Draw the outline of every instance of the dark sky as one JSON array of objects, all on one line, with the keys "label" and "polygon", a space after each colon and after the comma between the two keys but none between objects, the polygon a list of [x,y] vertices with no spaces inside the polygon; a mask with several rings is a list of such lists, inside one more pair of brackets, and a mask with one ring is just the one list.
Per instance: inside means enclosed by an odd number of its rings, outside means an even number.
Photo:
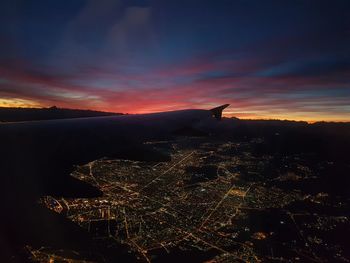
[{"label": "dark sky", "polygon": [[134,113],[149,112],[189,108],[210,108],[219,104],[230,103],[229,114],[249,118],[275,118],[305,120],[350,120],[350,1],[279,1],[226,1],[222,0],[174,1],[123,1],[101,0],[44,1],[13,0],[0,2],[0,106],[56,106],[74,108],[81,108]]}]

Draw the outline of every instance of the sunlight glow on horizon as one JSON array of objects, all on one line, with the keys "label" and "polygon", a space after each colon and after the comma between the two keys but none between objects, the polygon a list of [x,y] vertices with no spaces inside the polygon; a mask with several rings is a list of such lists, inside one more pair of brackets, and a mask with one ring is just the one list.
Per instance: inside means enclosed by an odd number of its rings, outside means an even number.
[{"label": "sunlight glow on horizon", "polygon": [[8,99],[4,98],[0,98],[0,107],[11,108],[9,107],[20,108],[41,108],[44,106],[40,103],[32,100],[27,99],[15,98]]},{"label": "sunlight glow on horizon", "polygon": [[[293,112],[285,113],[269,113],[268,110],[264,111],[249,111],[245,110],[239,111],[239,109],[231,106],[235,111],[230,111],[230,107],[225,111],[223,112],[223,116],[229,118],[234,117],[246,120],[279,120],[300,121],[304,121],[310,123],[325,121],[328,122],[350,122],[350,116],[342,115],[336,115],[338,116],[315,113],[297,113]],[[142,109],[135,109],[133,106],[125,107],[125,111],[115,110],[105,107],[88,107],[81,105],[72,106],[67,104],[61,105],[55,105],[60,108],[76,109],[89,110],[93,110],[109,112],[115,112],[127,114],[143,114],[154,113],[164,111],[170,111],[196,108],[197,109],[209,109],[208,105],[203,105],[203,107],[182,107],[180,102],[179,105],[170,105],[164,106],[158,105],[153,109],[148,108]],[[37,101],[17,98],[12,99],[0,99],[0,107],[11,108],[9,107],[18,108],[48,108],[54,106],[53,104],[41,103]],[[220,103],[213,103],[213,105],[220,105]]]}]

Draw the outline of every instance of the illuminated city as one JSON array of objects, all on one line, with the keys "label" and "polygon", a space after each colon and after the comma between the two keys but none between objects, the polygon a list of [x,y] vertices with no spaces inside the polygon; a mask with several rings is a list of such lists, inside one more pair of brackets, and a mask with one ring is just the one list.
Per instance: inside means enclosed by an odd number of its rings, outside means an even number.
[{"label": "illuminated city", "polygon": [[[77,199],[45,197],[41,200],[47,207],[61,214],[87,230],[96,238],[113,246],[114,243],[125,244],[139,262],[157,262],[187,252],[193,253],[194,261],[223,262],[322,262],[326,259],[330,262],[348,262],[348,252],[344,246],[331,240],[329,235],[345,227],[349,229],[349,220],[347,216],[339,216],[337,211],[346,210],[348,203],[336,202],[326,193],[306,194],[298,189],[283,190],[285,183],[295,183],[306,182],[315,178],[315,170],[304,163],[300,155],[287,156],[280,160],[270,155],[257,155],[254,151],[264,140],[256,139],[246,142],[227,142],[206,140],[200,138],[151,143],[156,147],[167,145],[171,152],[172,161],[158,163],[123,160],[98,160],[77,168],[74,177],[92,184],[103,191],[103,198]],[[55,251],[49,249],[34,253],[32,257],[47,257],[58,258]],[[276,165],[273,171],[270,165]]]}]

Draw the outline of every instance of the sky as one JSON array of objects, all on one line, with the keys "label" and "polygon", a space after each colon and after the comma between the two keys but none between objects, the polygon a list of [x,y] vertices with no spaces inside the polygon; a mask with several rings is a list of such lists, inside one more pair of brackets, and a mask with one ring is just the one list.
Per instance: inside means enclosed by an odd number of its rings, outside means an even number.
[{"label": "sky", "polygon": [[156,1],[86,0],[58,1],[48,0],[10,0],[0,2],[0,106],[11,107],[48,107],[52,106],[129,113],[143,113],[192,108],[208,109],[226,103],[232,104],[226,111],[227,116],[258,119],[284,119],[314,121],[350,121],[350,1],[293,0],[259,1],[244,0]]}]

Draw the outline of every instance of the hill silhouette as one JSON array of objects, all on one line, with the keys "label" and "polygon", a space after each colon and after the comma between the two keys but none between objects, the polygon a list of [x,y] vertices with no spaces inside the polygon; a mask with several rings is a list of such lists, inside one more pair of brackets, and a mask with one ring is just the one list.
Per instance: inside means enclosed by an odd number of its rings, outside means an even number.
[{"label": "hill silhouette", "polygon": [[53,106],[49,108],[14,108],[0,107],[0,122],[13,122],[28,121],[41,120],[62,119],[71,118],[94,117],[103,116],[122,115],[122,113],[115,113],[90,110],[72,109],[60,108]]}]

